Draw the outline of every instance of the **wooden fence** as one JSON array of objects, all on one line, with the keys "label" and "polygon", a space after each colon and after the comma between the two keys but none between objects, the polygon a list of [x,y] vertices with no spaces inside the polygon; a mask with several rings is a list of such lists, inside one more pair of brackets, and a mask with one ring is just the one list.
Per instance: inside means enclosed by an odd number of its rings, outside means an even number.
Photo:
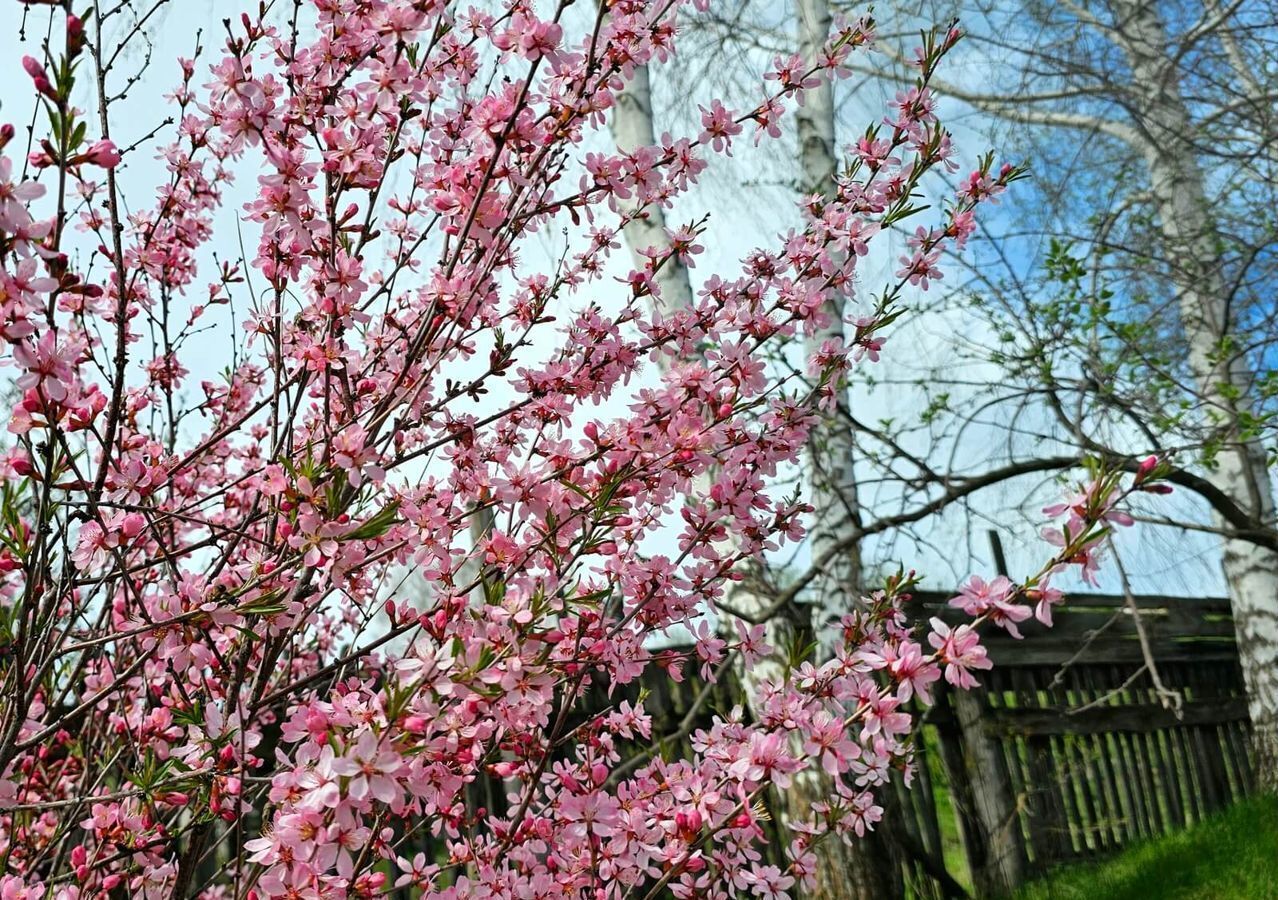
[{"label": "wooden fence", "polygon": [[[927,778],[913,790],[895,792],[906,842],[902,863],[912,894],[931,897],[955,894],[953,879],[937,878],[934,869],[942,856],[936,794],[945,791],[957,814],[964,853],[977,895],[999,895],[1054,865],[1106,855],[1130,842],[1185,827],[1249,793],[1253,787],[1248,720],[1228,601],[1135,597],[1136,615],[1122,597],[1076,594],[1057,612],[1053,629],[1026,622],[1022,642],[990,629],[983,640],[996,667],[981,674],[982,688],[973,692],[948,691],[927,716],[920,770]],[[915,615],[959,620],[946,606],[947,595],[923,594],[915,598]],[[1146,658],[1152,657],[1161,691]],[[945,784],[931,785],[939,772]]]},{"label": "wooden fence", "polygon": [[[1247,712],[1227,601],[1135,597],[1148,646],[1163,686],[1178,698],[1179,708],[1164,706],[1147,668],[1136,621],[1122,597],[1072,594],[1049,630],[1032,621],[1020,627],[1026,638],[1019,642],[988,628],[983,640],[996,667],[980,674],[982,687],[975,691],[939,690],[937,704],[921,715],[915,783],[908,790],[896,776],[876,841],[895,861],[902,893],[915,898],[996,897],[1058,864],[1108,855],[1130,842],[1190,825],[1253,790]],[[717,684],[707,685],[693,672],[680,684],[651,669],[643,679],[609,693],[606,684],[594,684],[583,709],[600,709],[647,692],[646,708],[655,716],[653,753],[688,754],[690,734],[739,702],[741,689],[731,671]],[[920,624],[933,615],[959,622],[963,617],[947,607],[948,594],[917,593],[910,614]],[[473,804],[504,810],[503,787],[482,778],[471,786]],[[770,837],[764,859],[783,866],[786,840],[776,819],[765,824]],[[424,830],[416,847],[433,856],[445,849]]]}]

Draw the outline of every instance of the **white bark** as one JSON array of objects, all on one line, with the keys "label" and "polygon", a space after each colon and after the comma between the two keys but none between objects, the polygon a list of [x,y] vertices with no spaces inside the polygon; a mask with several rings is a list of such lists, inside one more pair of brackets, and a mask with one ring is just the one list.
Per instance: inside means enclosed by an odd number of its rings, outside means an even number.
[{"label": "white bark", "polygon": [[[836,555],[814,587],[825,611],[842,612],[849,610],[858,598],[861,580],[859,547],[849,538],[855,535],[859,517],[852,428],[845,385],[838,390],[838,410],[828,417],[814,434],[810,449],[812,496],[815,513],[811,537],[813,557],[821,558],[834,545],[852,548]],[[824,78],[820,85],[806,92],[804,105],[796,111],[803,193],[829,197],[834,190],[837,161],[835,149],[835,113],[832,83]],[[829,35],[831,16],[827,0],[797,0],[800,54],[808,67],[815,62]],[[845,338],[845,324],[853,298],[849,294],[831,293],[823,307],[827,322],[805,341],[807,352],[813,355],[828,338]]]},{"label": "white bark", "polygon": [[[1133,87],[1141,92],[1140,117],[1147,128],[1142,149],[1174,273],[1180,316],[1187,343],[1188,361],[1209,420],[1223,431],[1225,444],[1208,479],[1263,527],[1275,526],[1275,504],[1263,448],[1254,440],[1239,435],[1239,397],[1246,397],[1255,374],[1247,371],[1244,358],[1226,347],[1236,326],[1231,320],[1228,291],[1222,273],[1217,230],[1212,216],[1202,167],[1189,140],[1194,132],[1173,66],[1166,56],[1167,34],[1151,0],[1118,0],[1117,10],[1130,16],[1124,48],[1132,67]],[[1230,593],[1257,754],[1257,772],[1263,787],[1278,791],[1278,553],[1241,539],[1225,539],[1222,565]]]},{"label": "white bark", "polygon": [[[626,153],[657,143],[653,123],[649,69],[645,66],[637,66],[633,77],[618,96],[611,126],[617,150]],[[655,204],[641,216],[625,226],[623,233],[636,267],[642,267],[647,259],[640,252],[649,247],[665,247],[668,243],[664,210]],[[690,309],[693,304],[693,294],[687,268],[673,258],[657,272],[655,279],[661,298],[667,309]],[[631,213],[636,207],[630,203],[624,210]]]},{"label": "white bark", "polygon": [[[618,96],[611,125],[618,152],[626,153],[656,143],[652,114],[652,103],[649,72],[646,66],[637,66],[633,77]],[[751,701],[759,697],[764,680],[777,680],[784,675],[786,654],[793,640],[793,633],[783,615],[773,615],[767,625],[767,641],[775,650],[770,657],[738,670],[746,692],[747,707],[753,708]],[[623,234],[636,267],[643,267],[649,259],[641,252],[650,247],[665,247],[668,243],[664,210],[655,204],[624,227]],[[692,308],[694,296],[687,267],[672,258],[658,272],[655,278],[664,311]],[[730,588],[728,596],[731,607],[752,619],[762,618],[774,603],[770,593],[756,589],[756,580],[748,578]],[[710,485],[708,475],[696,480],[692,491],[695,496],[707,496]],[[724,613],[722,623],[724,632],[735,639],[734,618]],[[674,362],[667,356],[661,356],[659,364],[667,368]],[[637,207],[632,203],[623,207],[623,212],[632,213]]]},{"label": "white bark", "polygon": [[[861,578],[859,544],[853,538],[860,523],[854,464],[853,436],[846,385],[836,386],[838,408],[827,415],[814,432],[809,444],[811,499],[814,509],[810,539],[813,557],[820,558],[834,546],[847,548],[832,557],[831,563],[814,583],[816,600],[811,608],[820,639],[825,621],[851,610],[859,600]],[[877,831],[850,845],[832,839],[818,845],[817,883],[811,894],[813,898],[887,900],[900,894],[896,866],[883,831]],[[826,77],[807,93],[796,113],[799,147],[801,189],[805,195],[833,196],[837,171],[835,111],[833,85]],[[831,13],[827,0],[796,0],[797,46],[807,68],[815,64],[830,35]],[[844,339],[851,295],[834,291],[823,307],[826,323],[805,340],[807,354],[812,355],[828,338]],[[795,785],[805,804],[832,791],[828,778],[819,771]],[[894,793],[891,785],[881,787],[880,800],[887,806]]]}]

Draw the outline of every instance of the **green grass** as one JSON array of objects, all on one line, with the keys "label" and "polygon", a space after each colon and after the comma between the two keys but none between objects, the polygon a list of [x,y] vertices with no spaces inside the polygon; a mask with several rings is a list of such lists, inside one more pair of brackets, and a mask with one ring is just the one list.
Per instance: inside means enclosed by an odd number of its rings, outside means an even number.
[{"label": "green grass", "polygon": [[1112,859],[1097,864],[1070,866],[1032,885],[1017,895],[1020,900],[1227,900],[1278,900],[1278,797],[1254,798],[1182,832],[1133,846]]}]

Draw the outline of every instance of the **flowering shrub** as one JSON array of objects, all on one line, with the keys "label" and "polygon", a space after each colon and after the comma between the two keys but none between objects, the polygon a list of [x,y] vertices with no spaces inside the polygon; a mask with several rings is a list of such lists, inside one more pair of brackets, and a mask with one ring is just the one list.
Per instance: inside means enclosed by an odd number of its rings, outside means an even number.
[{"label": "flowering shrub", "polygon": [[[63,49],[23,63],[51,123],[25,160],[0,157],[0,333],[17,389],[4,459],[0,579],[0,897],[365,897],[413,886],[431,897],[781,896],[811,877],[816,841],[860,835],[882,815],[873,791],[910,760],[910,698],[927,702],[938,679],[967,688],[987,662],[975,627],[986,620],[1008,628],[1059,600],[1047,579],[1066,564],[1090,565],[1106,520],[1130,491],[1156,485],[1148,468],[1125,486],[1104,473],[1065,506],[1052,560],[1027,583],[972,581],[956,600],[973,621],[918,633],[900,609],[913,580],[896,578],[845,618],[835,658],[802,664],[766,684],[754,718],[733,711],[694,735],[692,756],[627,764],[655,739],[642,701],[578,715],[587,686],[629,684],[655,663],[677,678],[680,663],[647,639],[681,625],[697,636],[688,660],[709,675],[733,656],[748,663],[768,653],[761,628],[717,629],[712,611],[741,561],[802,536],[804,505],[771,494],[768,477],[795,457],[854,359],[877,356],[903,290],[936,279],[943,251],[964,245],[977,208],[1019,174],[984,158],[934,223],[914,230],[895,282],[870,302],[849,346],[828,343],[811,363],[811,382],[770,371],[760,348],[815,326],[827,292],[845,287],[875,234],[911,214],[928,170],[956,166],[927,82],[958,33],[925,42],[917,82],[854,147],[833,199],[807,209],[804,227],[746,255],[737,274],[709,275],[690,310],[663,307],[653,273],[699,254],[703,225],[677,229],[641,270],[616,274],[620,230],[628,218],[687,191],[714,153],[728,154],[745,136],[768,139],[814,78],[840,76],[845,59],[873,38],[868,19],[840,26],[817,70],[779,59],[754,109],[704,108],[701,133],[622,154],[590,150],[629,71],[672,53],[680,1],[614,0],[581,35],[527,1],[461,11],[440,0],[309,0],[273,24],[262,10],[230,22],[217,60],[179,60],[176,134],[156,157],[165,175],[153,200],[124,199],[116,170],[146,154],[112,143],[110,95],[90,118],[69,102],[77,72],[107,73],[100,9],[82,19],[49,2]],[[759,863],[760,795],[821,766],[838,790],[796,822],[785,869]],[[190,381],[208,347],[204,318],[221,305],[247,310],[244,337],[220,380]],[[250,252],[215,222],[233,178],[257,176],[240,216]],[[470,787],[485,780],[506,793],[502,809],[479,806]],[[543,262],[535,236],[567,232],[563,256]],[[652,553],[645,539],[674,531],[677,554]],[[408,850],[425,833],[446,849],[435,859]],[[611,418],[596,407],[608,397],[628,402]]]}]

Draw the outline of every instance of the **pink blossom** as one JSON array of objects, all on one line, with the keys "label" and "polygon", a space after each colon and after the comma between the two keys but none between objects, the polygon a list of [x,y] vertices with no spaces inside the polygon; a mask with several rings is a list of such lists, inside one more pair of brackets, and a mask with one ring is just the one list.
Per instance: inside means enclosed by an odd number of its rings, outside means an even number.
[{"label": "pink blossom", "polygon": [[399,754],[384,746],[382,741],[370,730],[364,730],[352,747],[348,747],[343,755],[332,759],[330,769],[334,774],[349,778],[345,788],[347,794],[357,802],[370,797],[388,804],[400,796],[401,789],[396,779],[392,777],[403,766]]},{"label": "pink blossom", "polygon": [[122,158],[120,153],[113,142],[107,139],[100,139],[90,146],[83,156],[84,161],[105,169],[112,169],[118,165]]},{"label": "pink blossom", "polygon": [[708,108],[704,106],[700,107],[702,130],[699,140],[704,142],[708,141],[716,152],[725,152],[729,150],[732,137],[740,133],[742,128],[734,119],[732,112],[723,106],[721,100],[715,99]]},{"label": "pink blossom", "polygon": [[968,624],[961,624],[952,629],[938,618],[931,618],[931,632],[928,636],[929,643],[937,650],[944,665],[944,680],[961,689],[971,689],[978,685],[970,670],[975,669],[986,670],[992,668],[992,663],[989,659],[976,631]]},{"label": "pink blossom", "polygon": [[59,344],[56,334],[51,331],[44,331],[36,342],[20,341],[13,346],[14,360],[27,371],[16,380],[20,388],[38,390],[48,399],[56,402],[66,400],[76,377],[75,365],[81,350],[74,341],[67,340]]},{"label": "pink blossom", "polygon": [[922,649],[916,642],[908,641],[885,641],[879,648],[863,650],[859,657],[876,669],[885,669],[898,684],[898,696],[902,702],[906,702],[917,693],[925,703],[930,703],[929,686],[940,678],[941,674],[938,668],[923,656]]},{"label": "pink blossom", "polygon": [[13,234],[32,220],[27,205],[45,194],[44,186],[34,182],[16,183],[12,181],[12,160],[0,155],[0,230]]},{"label": "pink blossom", "polygon": [[1033,615],[1030,607],[1016,602],[1017,587],[1007,578],[1000,575],[988,583],[975,575],[960,589],[960,593],[949,601],[950,605],[956,607],[973,616],[986,616],[1018,639],[1021,635],[1016,625]]},{"label": "pink blossom", "polygon": [[[656,234],[635,265],[621,261],[629,224],[656,209],[684,208],[715,154],[727,154],[748,120],[759,142],[782,135],[781,121],[821,79],[844,77],[872,35],[868,22],[842,24],[813,64],[781,59],[738,113],[708,99],[692,132],[616,149],[608,129],[626,79],[675,53],[687,4],[611,3],[605,16],[541,18],[521,1],[501,15],[436,1],[303,0],[298,33],[247,3],[208,62],[177,59],[145,193],[92,171],[121,164],[121,151],[105,138],[78,152],[37,122],[31,153],[46,183],[68,186],[67,221],[36,222],[37,184],[14,184],[12,163],[0,156],[0,330],[18,382],[8,426],[17,439],[0,466],[20,499],[0,525],[0,604],[36,598],[27,638],[36,660],[74,659],[75,675],[53,695],[37,689],[15,722],[15,757],[0,778],[0,804],[31,806],[30,826],[6,833],[4,892],[170,896],[197,823],[214,823],[222,866],[199,888],[214,897],[242,888],[263,899],[380,896],[398,886],[430,897],[593,898],[599,883],[624,891],[666,878],[672,895],[784,897],[813,879],[817,841],[865,833],[884,813],[874,796],[910,758],[916,713],[941,675],[961,686],[988,662],[965,625],[932,634],[929,654],[910,631],[904,578],[885,585],[830,632],[833,654],[786,666],[766,623],[728,622],[750,569],[797,550],[813,512],[787,488],[852,362],[878,356],[910,282],[924,287],[975,226],[971,215],[1018,174],[988,162],[909,242],[900,285],[889,285],[846,342],[823,333],[831,300],[855,289],[858,265],[891,221],[955,161],[924,83],[906,90],[834,185],[806,199],[793,228],[725,265],[698,216]],[[620,694],[644,676],[679,680],[689,664],[711,679],[739,660],[751,668],[750,709],[705,705],[685,744],[659,740],[652,693]],[[32,95],[79,135],[98,119],[55,96],[81,78],[82,25],[67,18],[67,44],[28,64]],[[788,821],[790,863],[763,864],[763,798],[814,774],[833,787]],[[1011,628],[1035,601],[1044,616],[1054,601],[1041,579],[1028,585],[969,583],[959,605]],[[656,296],[671,264],[710,266],[689,305]],[[107,97],[99,133],[151,133]],[[776,364],[820,332],[819,348],[791,371]],[[1099,505],[1083,504],[1082,524],[1094,528]],[[545,266],[546,235],[562,250]]]}]

